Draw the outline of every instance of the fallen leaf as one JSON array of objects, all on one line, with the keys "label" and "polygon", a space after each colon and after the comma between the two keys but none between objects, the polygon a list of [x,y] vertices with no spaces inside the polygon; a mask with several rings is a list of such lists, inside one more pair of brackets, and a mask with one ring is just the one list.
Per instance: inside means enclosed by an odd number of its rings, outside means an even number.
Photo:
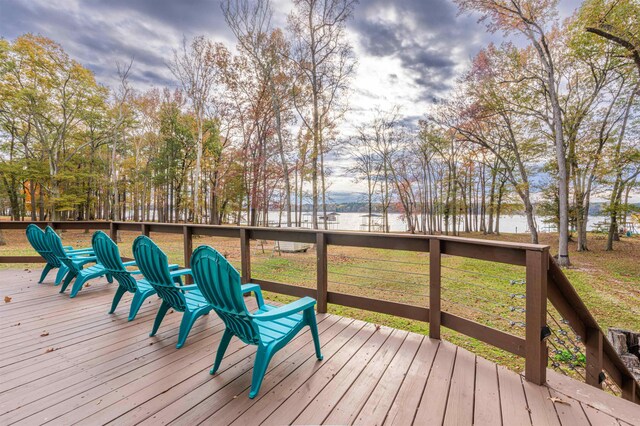
[{"label": "fallen leaf", "polygon": [[19,326],[22,324],[19,322],[15,324],[13,325],[15,326]]},{"label": "fallen leaf", "polygon": [[11,302],[12,298],[8,296],[5,296],[4,298],[4,302],[7,303]]},{"label": "fallen leaf", "polygon": [[45,337],[49,335],[49,332],[45,330],[45,332],[44,330],[40,336],[42,337]]},{"label": "fallen leaf", "polygon": [[45,352],[45,353],[49,353],[54,351],[56,349],[54,348],[47,348]]},{"label": "fallen leaf", "polygon": [[90,287],[90,284],[88,283],[86,283],[84,287],[87,288],[85,287]]},{"label": "fallen leaf", "polygon": [[571,405],[570,403],[560,398],[556,397],[549,397],[548,399],[552,401],[553,403],[557,403],[562,404]]}]

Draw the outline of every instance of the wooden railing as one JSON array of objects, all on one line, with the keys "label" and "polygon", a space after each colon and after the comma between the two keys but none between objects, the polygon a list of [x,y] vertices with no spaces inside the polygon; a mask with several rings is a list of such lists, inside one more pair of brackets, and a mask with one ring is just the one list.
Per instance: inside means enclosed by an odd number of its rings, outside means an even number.
[{"label": "wooden railing", "polygon": [[[308,296],[316,298],[318,312],[326,312],[328,303],[367,310],[430,323],[429,336],[438,340],[443,326],[524,358],[526,379],[537,384],[545,384],[548,358],[545,329],[547,325],[547,300],[551,303],[586,345],[586,382],[601,389],[605,371],[620,388],[625,399],[640,403],[640,388],[563,272],[549,253],[549,246],[452,237],[399,234],[385,234],[281,228],[161,223],[79,221],[72,222],[0,222],[0,229],[25,229],[29,223],[35,223],[43,227],[49,225],[57,229],[108,229],[114,241],[118,231],[132,231],[147,235],[151,233],[181,234],[183,238],[184,266],[189,266],[194,236],[228,237],[238,238],[240,245],[242,281],[259,283],[264,290],[297,297]],[[517,336],[456,315],[441,309],[441,260],[443,255],[464,257],[526,267],[525,338]],[[328,264],[327,247],[331,245],[425,252],[429,252],[429,306],[420,306],[331,291],[328,287]],[[250,241],[258,239],[286,241],[316,244],[316,289],[284,283],[251,278]],[[0,256],[0,263],[42,262],[38,256]]]}]

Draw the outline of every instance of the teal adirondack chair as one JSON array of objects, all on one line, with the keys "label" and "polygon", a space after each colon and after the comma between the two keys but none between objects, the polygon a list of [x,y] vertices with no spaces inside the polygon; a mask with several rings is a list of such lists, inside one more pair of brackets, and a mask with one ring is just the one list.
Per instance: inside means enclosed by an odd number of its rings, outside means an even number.
[{"label": "teal adirondack chair", "polygon": [[[72,256],[65,252],[60,238],[53,229],[47,228],[45,232],[47,241],[52,253],[69,269],[61,288],[60,293],[64,293],[71,281],[75,278],[69,297],[74,298],[88,280],[106,275],[108,282],[112,283],[113,279],[110,273],[106,270],[104,266],[97,262],[95,255],[83,256]],[[96,263],[88,268],[84,267],[89,263]]]},{"label": "teal adirondack chair", "polygon": [[202,295],[195,285],[180,285],[175,282],[180,276],[192,274],[190,269],[170,270],[166,254],[148,237],[141,235],[133,242],[133,252],[136,263],[146,280],[156,291],[158,296],[162,299],[162,303],[158,311],[150,337],[155,335],[167,311],[171,308],[179,312],[183,312],[176,348],[182,348],[195,321],[201,316],[209,313],[212,308]]},{"label": "teal adirondack chair", "polygon": [[[191,259],[191,266],[194,278],[203,295],[225,324],[226,328],[219,344],[213,368],[210,370],[210,374],[216,374],[232,336],[236,336],[245,343],[258,346],[249,398],[254,398],[258,393],[269,363],[274,354],[292,340],[303,327],[309,325],[312,335],[317,359],[322,361],[317,325],[314,309],[316,299],[305,297],[287,305],[278,307],[269,305],[264,303],[259,285],[253,284],[241,285],[239,272],[219,253],[209,246],[200,246],[194,252]],[[254,291],[259,309],[252,313],[248,311],[242,295]]]},{"label": "teal adirondack chair", "polygon": [[131,304],[128,319],[131,322],[137,314],[145,299],[157,292],[145,279],[140,279],[136,280],[132,275],[142,275],[140,271],[131,271],[127,270],[127,266],[136,266],[135,261],[123,262],[121,258],[118,246],[108,235],[101,231],[93,233],[92,244],[97,259],[115,279],[119,285],[117,290],[114,296],[109,314],[114,313],[123,295],[128,292],[134,294]]},{"label": "teal adirondack chair", "polygon": [[[36,252],[47,262],[42,272],[38,283],[42,283],[48,274],[53,269],[58,268],[58,272],[55,279],[55,285],[59,285],[63,279],[68,270],[68,269],[52,252],[46,240],[45,232],[35,224],[28,224],[26,231],[26,236],[29,242]],[[83,255],[91,253],[91,249],[79,249],[75,250],[70,246],[64,246],[63,248],[67,254],[74,256],[79,255]]]}]

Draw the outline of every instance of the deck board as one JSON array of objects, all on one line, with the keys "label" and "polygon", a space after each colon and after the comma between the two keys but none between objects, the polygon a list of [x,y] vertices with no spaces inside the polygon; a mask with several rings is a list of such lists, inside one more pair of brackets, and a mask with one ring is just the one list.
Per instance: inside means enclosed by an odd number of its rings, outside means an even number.
[{"label": "deck board", "polygon": [[319,368],[300,386],[274,411],[265,420],[262,424],[271,425],[292,424],[298,415],[334,377],[338,375],[353,356],[362,349],[367,350],[375,349],[384,342],[387,337],[372,324],[366,324],[356,335],[333,356],[319,364]]},{"label": "deck board", "polygon": [[474,424],[481,426],[488,426],[499,425],[502,423],[497,371],[496,365],[480,357],[476,357],[476,378],[474,400]]},{"label": "deck board", "polygon": [[449,395],[452,376],[454,369],[457,352],[457,347],[446,342],[442,342],[439,346],[433,365],[416,414],[415,422],[421,424],[442,424],[444,419]]},{"label": "deck board", "polygon": [[521,378],[502,366],[498,366],[498,372],[501,407],[502,417],[504,424],[522,425],[531,424],[531,420],[526,398],[522,384]]},{"label": "deck board", "polygon": [[434,360],[440,341],[425,337],[422,341],[408,372],[404,380],[386,417],[385,424],[392,425],[404,425],[412,423],[416,412]]},{"label": "deck board", "polygon": [[528,406],[530,410],[530,414],[533,425],[542,424],[552,426],[559,426],[560,422],[554,404],[551,400],[549,390],[548,388],[535,385],[526,381],[522,381]]},{"label": "deck board", "polygon": [[341,390],[344,392],[329,414],[323,421],[327,424],[348,424],[352,422],[354,417],[363,407],[370,395],[371,390],[377,386],[389,365],[400,349],[406,338],[409,333],[403,332],[396,332],[385,347],[384,351],[367,365],[367,367],[353,385],[348,390]]},{"label": "deck board", "polygon": [[474,403],[476,364],[475,355],[461,348],[458,348],[447,404],[444,421],[444,425],[473,425],[473,420]]},{"label": "deck board", "polygon": [[[385,341],[380,345],[372,341],[368,347],[361,349],[345,366],[336,378],[335,376],[295,420],[296,424],[322,424],[339,402],[343,401],[354,409],[349,397],[343,397],[347,394],[362,401],[367,396],[369,391],[379,380],[379,374],[391,360],[401,345],[407,333],[403,331],[390,329],[383,326],[378,332],[379,337]],[[364,375],[363,379],[364,385],[352,386],[355,381],[362,375]],[[336,423],[326,422],[330,424]]]},{"label": "deck board", "polygon": [[566,397],[564,395],[560,394],[554,390],[550,390],[550,394],[554,401],[559,401],[554,403],[560,421],[563,426],[580,426],[590,424],[579,402]]},{"label": "deck board", "polygon": [[[217,375],[208,375],[224,325],[213,312],[197,321],[183,349],[175,349],[181,314],[168,314],[155,338],[148,337],[159,302],[157,298],[149,298],[134,321],[127,321],[130,295],[125,295],[115,315],[107,315],[116,286],[96,279],[74,299],[58,293],[59,288],[52,285],[53,275],[42,285],[37,285],[38,271],[0,270],[0,297],[9,296],[12,301],[0,305],[0,425],[137,424],[174,424],[178,425],[213,424],[410,424],[535,424],[640,424],[640,407],[550,371],[548,385],[540,387],[524,381],[521,376],[453,345],[420,335],[328,314],[317,315],[324,361],[316,361],[309,331],[302,332],[272,359],[259,395],[253,400],[248,399],[255,349],[233,338]],[[551,395],[569,403],[551,401]],[[246,302],[253,308],[255,302],[250,297]]]},{"label": "deck board", "polygon": [[400,350],[393,359],[383,375],[381,379],[371,393],[365,404],[357,415],[354,423],[362,425],[383,423],[392,404],[399,390],[423,338],[422,336],[414,335],[409,335],[403,343]]}]

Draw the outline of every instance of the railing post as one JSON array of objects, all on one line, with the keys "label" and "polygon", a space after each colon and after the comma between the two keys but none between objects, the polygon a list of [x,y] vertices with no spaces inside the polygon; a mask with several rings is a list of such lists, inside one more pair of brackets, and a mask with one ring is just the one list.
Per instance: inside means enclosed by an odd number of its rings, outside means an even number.
[{"label": "railing post", "polygon": [[429,337],[433,339],[440,339],[441,311],[441,241],[436,238],[429,239],[430,260],[429,289]]},{"label": "railing post", "polygon": [[244,284],[249,283],[251,280],[250,250],[250,239],[249,230],[242,228],[244,229],[240,229],[241,270],[241,282]]},{"label": "railing post", "polygon": [[322,313],[327,313],[328,271],[327,248],[325,233],[319,231],[316,235],[317,270],[317,293],[316,297],[317,301],[317,312]]},{"label": "railing post", "polygon": [[111,239],[115,242],[117,242],[117,224],[116,224],[112,221],[111,220],[109,224],[110,228],[110,232],[109,234]]},{"label": "railing post", "polygon": [[637,397],[636,382],[634,378],[623,374],[622,377],[621,390],[623,398],[629,401],[637,403],[638,401]]},{"label": "railing post", "polygon": [[150,232],[150,228],[148,224],[144,223],[141,223],[141,234],[146,236],[149,237]]},{"label": "railing post", "polygon": [[[184,224],[183,229],[183,244],[184,264],[185,268],[190,268],[190,260],[193,249],[192,230],[190,226]],[[190,275],[185,276],[185,280],[187,284],[191,284],[193,280]]]},{"label": "railing post", "polygon": [[602,389],[602,384],[600,380],[600,375],[603,370],[603,335],[599,329],[595,328],[587,328],[586,333],[585,345],[586,353],[586,383],[595,387]]},{"label": "railing post", "polygon": [[547,274],[549,255],[547,250],[538,251],[534,250],[526,250],[526,333],[525,356],[525,379],[540,386],[546,382],[546,370],[548,359],[548,353],[543,329],[546,325],[547,309]]}]

